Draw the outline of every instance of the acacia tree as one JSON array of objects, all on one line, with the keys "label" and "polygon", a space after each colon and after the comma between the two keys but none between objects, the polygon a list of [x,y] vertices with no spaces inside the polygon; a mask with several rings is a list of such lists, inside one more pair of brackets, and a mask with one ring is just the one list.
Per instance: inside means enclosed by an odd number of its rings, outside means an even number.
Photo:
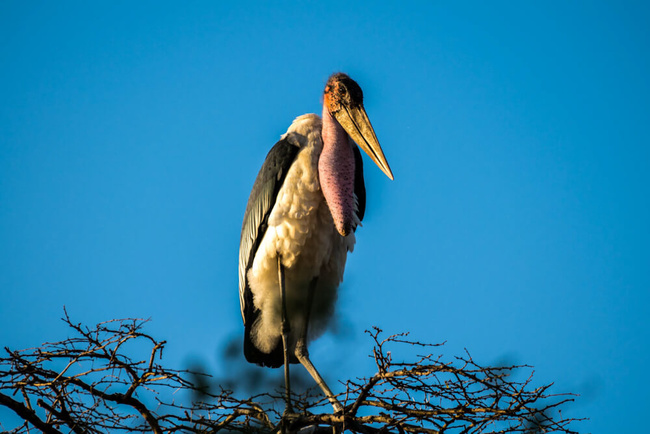
[{"label": "acacia tree", "polygon": [[[564,418],[560,410],[575,398],[569,394],[550,394],[550,385],[532,387],[532,368],[522,365],[492,367],[479,365],[467,354],[448,361],[433,353],[439,346],[412,341],[404,334],[385,337],[379,328],[368,332],[374,344],[373,355],[377,370],[370,377],[347,380],[345,392],[336,396],[345,407],[344,412],[332,414],[327,399],[309,391],[293,396],[296,414],[281,414],[284,404],[282,390],[273,390],[242,398],[224,387],[209,387],[213,379],[201,373],[166,368],[160,364],[165,343],[155,339],[142,330],[147,321],[135,319],[112,320],[90,327],[72,322],[66,313],[63,319],[73,332],[73,337],[36,348],[16,351],[5,347],[6,356],[0,359],[0,404],[14,412],[20,422],[0,428],[13,433],[57,433],[152,432],[156,433],[203,432],[300,432],[407,433],[524,433],[547,432],[574,433],[570,426],[576,419]],[[395,355],[403,346],[416,346],[428,353],[410,362],[395,361]],[[140,355],[146,349],[146,357],[139,359],[129,354],[135,347]],[[526,371],[525,380],[515,380],[513,374]]]}]

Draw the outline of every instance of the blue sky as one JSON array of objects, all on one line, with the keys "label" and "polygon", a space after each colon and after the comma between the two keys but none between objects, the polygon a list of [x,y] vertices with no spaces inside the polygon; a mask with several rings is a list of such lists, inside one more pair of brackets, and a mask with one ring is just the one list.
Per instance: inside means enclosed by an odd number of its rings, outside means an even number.
[{"label": "blue sky", "polygon": [[411,2],[299,2],[1,2],[0,9],[0,345],[21,349],[68,336],[60,319],[64,304],[74,320],[89,324],[120,317],[152,318],[147,330],[168,343],[164,362],[173,368],[200,358],[218,373],[223,343],[242,332],[237,293],[237,254],[241,221],[250,188],[267,152],[298,114],[321,111],[321,91],[330,72],[347,71],[364,89],[367,110],[396,178],[392,183],[366,159],[368,210],[340,292],[337,334],[324,337],[312,346],[313,361],[333,380],[373,374],[365,330],[375,324],[390,333],[410,331],[413,337],[428,342],[448,341],[444,352],[451,357],[467,348],[478,361],[492,364],[505,359],[533,365],[539,383],[555,382],[555,391],[582,394],[566,415],[591,419],[574,427],[591,433],[632,432],[646,426],[650,329],[650,103],[650,13],[645,2]]}]

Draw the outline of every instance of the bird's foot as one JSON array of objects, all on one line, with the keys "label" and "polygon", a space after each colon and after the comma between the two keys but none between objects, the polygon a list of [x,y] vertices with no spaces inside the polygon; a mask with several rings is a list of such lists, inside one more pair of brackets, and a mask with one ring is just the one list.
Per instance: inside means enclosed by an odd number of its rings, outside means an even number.
[{"label": "bird's foot", "polygon": [[328,397],[328,399],[333,408],[333,414],[337,414],[340,415],[344,413],[345,411],[344,407],[341,404],[336,397],[332,395]]},{"label": "bird's foot", "polygon": [[293,408],[289,403],[285,407],[284,411],[278,425],[277,433],[284,434],[292,432],[291,426],[300,416]]},{"label": "bird's foot", "polygon": [[284,418],[290,418],[294,417],[298,415],[295,411],[291,405],[286,405],[282,416],[284,420]]}]

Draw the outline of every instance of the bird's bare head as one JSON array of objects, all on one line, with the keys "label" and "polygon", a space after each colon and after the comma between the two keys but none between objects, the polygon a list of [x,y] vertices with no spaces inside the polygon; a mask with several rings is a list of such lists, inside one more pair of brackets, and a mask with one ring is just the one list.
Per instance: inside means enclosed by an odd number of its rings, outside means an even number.
[{"label": "bird's bare head", "polygon": [[384,155],[363,105],[363,93],[359,85],[344,73],[335,73],[329,78],[324,91],[323,102],[326,109],[345,130],[350,137],[364,150],[377,165],[389,178],[393,180],[393,174]]},{"label": "bird's bare head", "polygon": [[345,107],[354,107],[363,106],[363,93],[359,85],[347,75],[343,73],[335,73],[329,77],[324,92],[324,104],[330,113],[334,114]]}]

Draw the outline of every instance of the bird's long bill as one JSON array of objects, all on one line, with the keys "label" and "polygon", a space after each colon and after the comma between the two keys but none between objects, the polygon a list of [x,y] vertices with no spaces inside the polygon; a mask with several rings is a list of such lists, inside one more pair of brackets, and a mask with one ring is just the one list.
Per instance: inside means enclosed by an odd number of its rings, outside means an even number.
[{"label": "bird's long bill", "polygon": [[370,157],[381,170],[392,180],[394,179],[392,172],[384,155],[381,147],[377,139],[373,128],[363,106],[345,106],[334,114],[337,120],[350,136]]}]

